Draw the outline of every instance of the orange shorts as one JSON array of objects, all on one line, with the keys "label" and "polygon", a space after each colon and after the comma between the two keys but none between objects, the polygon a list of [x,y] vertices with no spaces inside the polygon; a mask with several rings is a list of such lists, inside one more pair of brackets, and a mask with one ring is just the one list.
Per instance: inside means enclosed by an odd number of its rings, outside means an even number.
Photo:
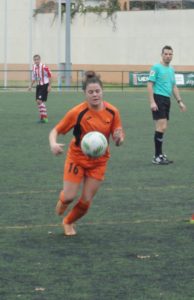
[{"label": "orange shorts", "polygon": [[100,162],[98,163],[97,161],[93,162],[76,162],[72,159],[67,157],[65,162],[64,169],[64,177],[63,177],[65,181],[69,181],[77,183],[80,183],[83,179],[85,177],[90,177],[99,180],[104,180],[105,172],[106,172],[107,162]]}]

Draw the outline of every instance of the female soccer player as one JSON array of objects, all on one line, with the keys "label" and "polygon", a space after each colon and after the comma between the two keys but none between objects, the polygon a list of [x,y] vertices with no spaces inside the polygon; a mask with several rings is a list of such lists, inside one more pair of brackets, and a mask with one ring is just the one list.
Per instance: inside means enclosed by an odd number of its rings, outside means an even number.
[{"label": "female soccer player", "polygon": [[109,103],[103,100],[103,84],[98,75],[92,71],[88,71],[85,75],[85,79],[83,83],[83,88],[85,95],[85,101],[68,111],[64,117],[51,131],[49,137],[51,152],[55,155],[63,154],[63,148],[64,144],[57,143],[57,135],[64,134],[73,129],[74,138],[72,139],[68,149],[64,167],[64,181],[63,190],[60,192],[59,199],[56,206],[56,211],[58,215],[62,215],[64,213],[68,206],[76,197],[81,183],[83,183],[81,197],[75,205],[64,218],[62,223],[63,225],[65,235],[71,236],[76,234],[74,223],[86,214],[91,204],[92,200],[99,188],[103,180],[108,160],[110,156],[109,149],[106,152],[102,157],[96,159],[88,157],[82,153],[80,146],[80,141],[85,134],[91,131],[98,131],[104,134],[108,141],[111,134],[116,146],[120,146],[124,140],[124,136],[120,116],[118,109]]}]

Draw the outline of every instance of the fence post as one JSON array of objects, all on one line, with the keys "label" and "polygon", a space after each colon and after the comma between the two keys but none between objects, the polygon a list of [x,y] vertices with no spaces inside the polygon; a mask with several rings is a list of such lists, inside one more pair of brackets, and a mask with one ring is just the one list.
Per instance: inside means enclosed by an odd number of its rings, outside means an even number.
[{"label": "fence post", "polygon": [[5,0],[4,3],[4,88],[7,88],[7,24],[8,26],[7,21],[7,0]]}]

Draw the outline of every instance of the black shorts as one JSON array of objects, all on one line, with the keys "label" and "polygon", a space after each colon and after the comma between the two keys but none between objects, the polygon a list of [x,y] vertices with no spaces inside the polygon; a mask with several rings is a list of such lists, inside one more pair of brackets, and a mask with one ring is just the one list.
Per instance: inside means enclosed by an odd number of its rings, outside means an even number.
[{"label": "black shorts", "polygon": [[48,84],[41,85],[37,85],[36,88],[36,100],[47,101],[48,91],[48,85],[50,84],[46,83]]},{"label": "black shorts", "polygon": [[169,120],[170,104],[171,106],[170,98],[162,95],[154,94],[154,99],[158,107],[158,110],[156,111],[152,111],[153,120],[165,119]]}]

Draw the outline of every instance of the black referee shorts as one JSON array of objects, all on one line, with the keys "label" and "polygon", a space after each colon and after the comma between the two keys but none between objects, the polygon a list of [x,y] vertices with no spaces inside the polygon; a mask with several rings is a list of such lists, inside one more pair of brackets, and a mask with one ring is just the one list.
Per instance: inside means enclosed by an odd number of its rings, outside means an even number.
[{"label": "black referee shorts", "polygon": [[36,88],[36,100],[40,100],[45,102],[46,100],[47,102],[48,90],[48,85],[50,84],[46,83],[48,84],[41,85],[37,85]]},{"label": "black referee shorts", "polygon": [[162,95],[154,94],[154,99],[158,107],[158,110],[156,111],[152,111],[153,120],[165,119],[169,120],[170,106],[171,105],[170,98]]}]

